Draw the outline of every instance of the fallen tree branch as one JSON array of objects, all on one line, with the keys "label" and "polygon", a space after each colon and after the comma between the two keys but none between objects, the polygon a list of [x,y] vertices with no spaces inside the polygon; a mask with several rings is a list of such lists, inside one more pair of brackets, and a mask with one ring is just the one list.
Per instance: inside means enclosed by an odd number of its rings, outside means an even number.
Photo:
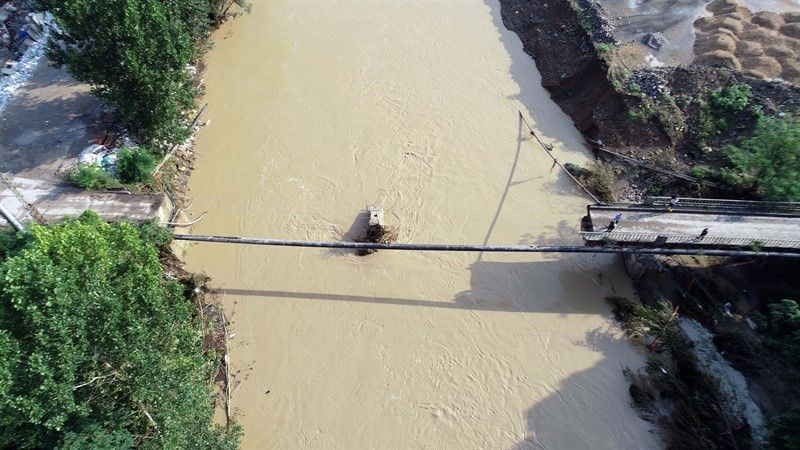
[{"label": "fallen tree branch", "polygon": [[724,190],[731,190],[731,189],[721,184],[701,179],[672,170],[659,167],[652,164],[623,155],[607,149],[600,143],[586,139],[593,146],[593,148],[615,159],[617,159],[635,167],[639,167],[666,175],[692,182]]},{"label": "fallen tree branch", "polygon": [[209,211],[206,211],[201,214],[201,216],[196,219],[192,221],[187,223],[168,222],[164,222],[161,224],[165,226],[182,227],[188,227],[193,225],[203,219],[204,217],[208,212]]},{"label": "fallen tree branch", "polygon": [[110,377],[114,376],[114,377],[118,375],[116,371],[106,375],[93,377],[93,378],[86,382],[77,385],[73,387],[73,390],[76,390],[82,387],[84,387],[96,381],[97,381]]}]

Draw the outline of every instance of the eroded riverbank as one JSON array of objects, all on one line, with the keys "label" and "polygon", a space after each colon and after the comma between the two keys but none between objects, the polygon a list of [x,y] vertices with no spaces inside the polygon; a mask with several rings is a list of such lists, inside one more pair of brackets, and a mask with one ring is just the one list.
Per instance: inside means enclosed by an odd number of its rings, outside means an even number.
[{"label": "eroded riverbank", "polygon": [[[580,134],[543,88],[537,70],[516,36],[503,27],[497,2],[438,2],[256,3],[253,13],[219,29],[205,76],[211,124],[197,139],[198,165],[191,181],[194,211],[210,211],[193,232],[289,238],[336,239],[345,236],[365,204],[382,202],[387,211],[386,222],[398,229],[401,242],[504,243],[577,243],[576,230],[587,200],[530,140],[516,112],[520,109],[563,161],[586,161]],[[233,404],[245,429],[244,447],[444,447],[657,448],[658,440],[630,406],[621,366],[641,364],[642,358],[612,324],[604,296],[612,292],[630,296],[630,284],[616,259],[598,256],[431,254],[383,252],[367,257],[305,249],[271,249],[197,245],[186,256],[191,270],[208,272],[234,319],[232,358],[246,377],[234,393]]]}]

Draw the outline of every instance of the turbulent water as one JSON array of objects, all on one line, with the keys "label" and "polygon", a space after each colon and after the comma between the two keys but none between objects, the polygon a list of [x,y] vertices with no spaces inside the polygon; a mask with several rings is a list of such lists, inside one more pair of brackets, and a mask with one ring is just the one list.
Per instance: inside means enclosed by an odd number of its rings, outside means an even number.
[{"label": "turbulent water", "polygon": [[[387,224],[396,228],[401,242],[576,244],[576,228],[589,200],[570,183],[528,133],[517,112],[521,112],[563,161],[587,161],[579,134],[541,86],[538,72],[516,36],[502,26],[498,4],[493,1],[343,1],[257,2],[252,13],[225,25],[217,34],[205,76],[211,123],[198,138],[199,163],[191,182],[194,215],[208,211],[193,233],[324,240],[350,239],[361,230],[365,205],[383,204]],[[655,448],[660,442],[630,406],[622,367],[641,365],[642,358],[613,325],[604,297],[612,292],[631,296],[631,288],[618,260],[612,257],[449,253],[381,252],[365,257],[325,250],[196,244],[185,255],[192,270],[208,272],[233,318],[232,360],[243,382],[234,389],[233,408],[245,430],[244,448],[338,447],[565,448]]]}]

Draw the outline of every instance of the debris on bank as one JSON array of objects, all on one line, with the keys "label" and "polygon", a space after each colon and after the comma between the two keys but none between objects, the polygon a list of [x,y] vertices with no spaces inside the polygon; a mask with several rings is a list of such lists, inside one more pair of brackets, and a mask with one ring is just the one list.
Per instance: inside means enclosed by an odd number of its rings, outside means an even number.
[{"label": "debris on bank", "polygon": [[28,2],[17,0],[6,2],[0,9],[0,61],[2,65],[0,69],[0,112],[4,109],[9,98],[28,80],[44,53],[52,25],[52,19],[49,14],[33,12]]},{"label": "debris on bank", "polygon": [[645,419],[660,425],[668,448],[750,448],[752,441],[752,425],[749,421],[751,415],[758,421],[762,415],[742,410],[738,402],[740,391],[724,389],[717,373],[710,370],[693,348],[693,341],[679,325],[682,319],[678,316],[678,309],[661,300],[656,300],[649,306],[621,297],[608,297],[615,315],[626,335],[644,346],[650,353],[646,366],[638,371],[625,369],[624,373],[631,383],[629,390],[632,401]]}]

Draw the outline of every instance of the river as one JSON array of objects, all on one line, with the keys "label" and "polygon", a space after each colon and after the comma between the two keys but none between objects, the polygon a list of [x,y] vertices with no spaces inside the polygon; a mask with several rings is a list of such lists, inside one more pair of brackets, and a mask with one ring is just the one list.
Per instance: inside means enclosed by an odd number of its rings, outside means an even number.
[{"label": "river", "polygon": [[[208,212],[193,233],[324,240],[347,239],[366,204],[383,204],[387,224],[396,228],[401,242],[579,244],[576,230],[588,200],[528,136],[517,115],[520,110],[563,161],[587,162],[580,135],[541,86],[539,74],[516,36],[502,26],[498,2],[494,1],[256,1],[252,13],[226,24],[217,32],[205,75],[210,123],[197,137],[198,162],[191,181],[192,213]],[[605,295],[633,295],[618,258],[603,256],[520,255],[453,253],[381,252],[366,257],[324,250],[196,244],[184,255],[191,270],[207,272],[233,320],[230,356],[243,382],[234,388],[233,408],[245,432],[243,448],[358,447],[633,449],[660,447],[657,437],[631,407],[622,367],[640,367],[644,358],[614,327]]]}]

